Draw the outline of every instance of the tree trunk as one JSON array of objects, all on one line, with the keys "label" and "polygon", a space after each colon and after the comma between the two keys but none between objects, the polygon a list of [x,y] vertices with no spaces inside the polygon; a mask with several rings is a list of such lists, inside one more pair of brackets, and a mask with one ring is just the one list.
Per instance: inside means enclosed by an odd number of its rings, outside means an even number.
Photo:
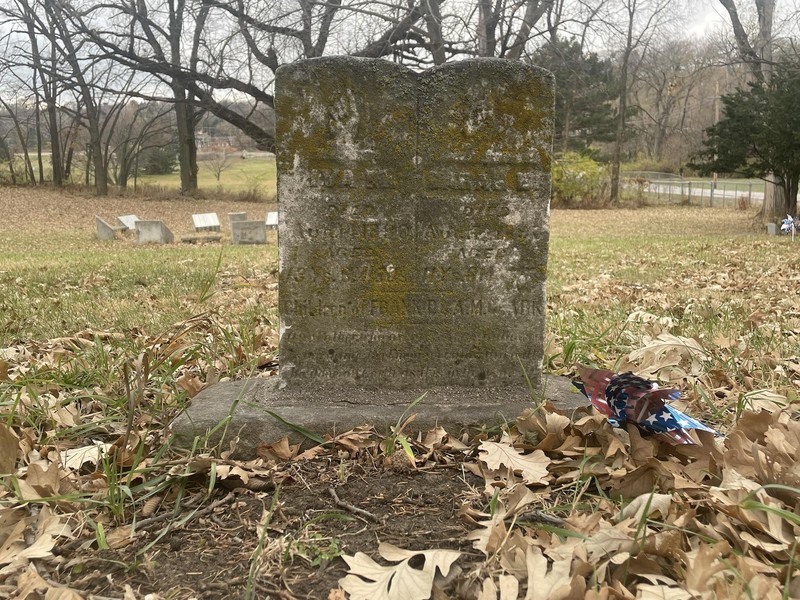
[{"label": "tree trunk", "polygon": [[[26,174],[31,185],[35,185],[36,182],[34,169],[30,157],[25,134],[22,130],[22,127],[17,114],[16,107],[12,110],[11,106],[0,97],[0,102],[11,119],[23,153],[23,160],[25,167]],[[10,158],[13,160],[13,156]]]},{"label": "tree trunk", "polygon": [[47,100],[47,110],[50,133],[51,157],[53,184],[58,187],[62,187],[64,177],[62,156],[61,155],[61,144],[58,125],[58,120],[57,107],[54,99],[51,98]]},{"label": "tree trunk", "polygon": [[777,218],[781,218],[785,217],[789,210],[787,192],[784,186],[770,173],[765,179],[764,198],[761,210],[761,215],[766,222],[772,222]]},{"label": "tree trunk", "polygon": [[527,42],[529,40],[531,31],[536,24],[544,14],[552,10],[554,4],[554,0],[528,0],[524,16],[518,32],[505,57],[511,60],[518,60],[521,56]]},{"label": "tree trunk", "polygon": [[489,57],[494,56],[496,45],[496,34],[495,30],[497,21],[491,0],[479,0],[478,45],[478,55],[482,57]]},{"label": "tree trunk", "polygon": [[45,7],[48,11],[54,26],[60,37],[61,48],[60,52],[70,69],[85,108],[86,124],[89,136],[90,153],[95,171],[95,192],[97,196],[108,196],[108,177],[103,158],[102,145],[102,135],[100,130],[99,111],[90,86],[84,74],[85,70],[79,59],[78,52],[66,19],[64,13],[65,7],[54,0],[45,0]]},{"label": "tree trunk", "polygon": [[43,160],[43,141],[41,121],[40,110],[40,106],[41,102],[39,92],[39,87],[37,84],[37,75],[34,71],[34,79],[33,83],[35,103],[34,112],[35,132],[37,149],[36,150],[37,162],[39,178],[39,183],[44,184],[45,178]]},{"label": "tree trunk", "polygon": [[612,206],[616,206],[619,204],[620,184],[620,169],[622,146],[624,141],[625,131],[625,115],[627,108],[627,85],[631,35],[629,29],[628,48],[624,54],[620,77],[620,90],[616,134],[612,156],[610,191],[610,201]]},{"label": "tree trunk", "polygon": [[442,18],[439,5],[438,0],[427,0],[424,4],[426,26],[430,43],[430,51],[435,65],[440,65],[446,62],[445,46],[441,28]]},{"label": "tree trunk", "polygon": [[102,143],[101,135],[98,126],[97,115],[94,113],[92,117],[88,117],[89,125],[89,129],[90,145],[92,149],[92,158],[95,171],[95,182],[94,187],[96,196],[108,196],[108,174],[103,160]]},{"label": "tree trunk", "polygon": [[[192,195],[197,191],[197,179],[198,169],[196,151],[194,109],[189,100],[186,87],[173,78],[171,86],[175,100],[175,109],[178,140],[178,149],[181,186],[181,194]],[[186,17],[184,0],[179,0],[170,3],[169,14],[170,63],[177,66],[181,65],[182,56],[181,49],[183,22]],[[197,48],[193,45],[191,62],[195,61]],[[195,37],[195,44],[200,42]]]},{"label": "tree trunk", "polygon": [[176,100],[175,105],[175,111],[177,124],[178,150],[181,185],[181,194],[191,195],[197,191],[197,177],[198,171],[196,151],[195,131],[192,108],[185,99],[185,88],[176,84],[172,86]]},{"label": "tree trunk", "polygon": [[787,214],[798,216],[797,207],[798,185],[800,180],[799,176],[796,175],[789,178],[787,182]]},{"label": "tree trunk", "polygon": [[[47,84],[43,80],[47,110],[51,151],[51,164],[53,180],[53,184],[58,187],[63,186],[63,165],[61,151],[61,140],[58,117],[57,100],[58,91],[57,86],[56,79],[53,76]],[[51,50],[50,63],[53,68],[53,72],[57,72],[57,54],[55,40],[51,40]]]},{"label": "tree trunk", "polygon": [[63,175],[65,180],[68,180],[71,174],[71,166],[74,152],[74,148],[71,144],[67,149],[66,153],[66,157],[64,161],[64,168]]},{"label": "tree trunk", "polygon": [[[730,18],[740,60],[748,65],[755,81],[768,81],[770,76],[772,55],[772,30],[776,0],[755,0],[758,17],[758,28],[755,45],[751,43],[746,30],[739,17],[735,0],[719,0],[720,4],[725,8]],[[769,173],[765,178],[765,190],[764,199],[759,215],[763,222],[771,222],[786,215],[787,203],[786,190],[780,186],[773,174]]]}]

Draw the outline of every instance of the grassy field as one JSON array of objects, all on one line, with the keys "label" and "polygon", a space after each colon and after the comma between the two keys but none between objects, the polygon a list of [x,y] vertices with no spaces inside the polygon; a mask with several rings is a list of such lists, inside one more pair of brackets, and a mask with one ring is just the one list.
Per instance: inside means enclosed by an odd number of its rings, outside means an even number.
[{"label": "grassy field", "polygon": [[[276,170],[274,156],[255,156],[243,160],[239,154],[231,154],[223,159],[213,158],[207,154],[201,154],[201,158],[198,162],[198,189],[207,196],[222,195],[222,191],[227,196],[238,195],[269,200],[274,199],[276,184]],[[143,175],[129,181],[129,193],[136,191],[147,197],[162,197],[177,192],[180,188],[180,176],[177,169],[172,173],[160,175]],[[85,172],[84,165],[80,163],[74,165],[71,181],[77,185],[83,185]],[[7,164],[0,164],[0,182],[9,179]],[[48,154],[45,158],[45,179],[49,181],[52,177]],[[16,167],[18,176],[24,175],[24,167],[20,159]]]},{"label": "grassy field", "polygon": [[[730,435],[727,441],[698,446],[692,458],[622,436],[614,447],[591,436],[600,425],[568,427],[547,412],[527,417],[507,431],[520,451],[533,451],[532,439],[561,440],[544,448],[552,461],[549,488],[536,487],[539,505],[568,520],[549,530],[496,530],[492,539],[521,543],[530,536],[557,562],[566,544],[595,538],[597,523],[606,537],[594,544],[606,553],[595,560],[594,589],[626,589],[627,597],[644,597],[655,580],[678,591],[711,589],[719,597],[779,597],[796,579],[798,436],[795,406],[800,388],[800,276],[795,264],[800,242],[765,235],[748,212],[684,207],[552,212],[545,371],[571,375],[577,362],[646,374],[683,391],[679,406]],[[108,218],[127,213],[165,220],[177,235],[190,232],[192,212],[247,212],[260,217],[272,206],[215,199],[96,198],[0,187],[0,472],[10,473],[0,494],[0,544],[9,547],[9,528],[23,522],[43,540],[38,556],[50,561],[55,538],[85,558],[119,543],[117,536],[131,535],[136,520],[151,516],[155,498],[179,517],[190,476],[206,498],[225,473],[262,473],[266,463],[233,463],[199,443],[194,461],[172,446],[166,424],[199,389],[217,380],[273,372],[277,348],[277,254],[275,246],[187,245],[137,247],[129,237],[102,243],[94,237],[94,213]],[[488,497],[476,492],[476,519],[492,519],[499,505],[512,508],[513,475],[503,488],[487,483]],[[54,457],[100,443],[115,444],[106,457],[68,467]],[[637,556],[630,566],[672,580],[640,579],[608,560],[608,556]],[[42,585],[65,580],[85,591],[96,591],[72,569]],[[505,551],[500,547],[476,571],[491,579]],[[18,568],[1,571],[0,584],[13,589],[27,562],[21,559]],[[248,586],[259,573],[254,553],[244,558]],[[177,598],[197,597],[154,582],[149,589]],[[660,513],[634,508],[640,493],[662,508]],[[342,448],[333,446],[329,469],[343,468]],[[56,520],[78,538],[74,544],[54,533]],[[39,512],[25,512],[34,505],[55,522],[36,530]],[[106,595],[122,597],[123,589],[105,582]],[[150,553],[124,559],[126,572]],[[633,521],[619,516],[633,500]],[[692,564],[697,556],[708,565],[708,575]],[[526,428],[542,427],[539,439],[525,434]],[[369,460],[380,462],[382,440]],[[624,535],[636,548],[616,544],[620,537]],[[753,453],[761,452],[762,463],[753,464]],[[419,465],[435,460],[429,452]]]},{"label": "grassy field", "polygon": [[[228,193],[243,193],[255,191],[268,198],[274,197],[276,177],[276,170],[274,158],[253,158],[243,159],[237,155],[231,155],[223,161],[217,160],[198,160],[198,188],[203,191],[212,192],[218,189],[223,189]],[[175,172],[167,175],[144,175],[139,180],[143,186],[155,186],[167,189],[178,189],[180,185],[179,173]],[[218,181],[215,174],[217,170],[220,176]]]}]

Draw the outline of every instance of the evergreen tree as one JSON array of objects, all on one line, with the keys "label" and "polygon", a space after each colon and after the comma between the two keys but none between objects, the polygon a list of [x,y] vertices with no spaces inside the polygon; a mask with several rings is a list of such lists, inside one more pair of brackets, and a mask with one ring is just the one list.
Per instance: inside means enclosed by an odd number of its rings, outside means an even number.
[{"label": "evergreen tree", "polygon": [[555,146],[558,151],[565,152],[570,150],[585,153],[593,142],[605,142],[613,140],[615,112],[611,105],[616,93],[612,64],[607,60],[602,60],[594,53],[585,53],[581,44],[576,40],[558,39],[539,48],[532,56],[532,62],[549,70],[554,74],[556,82],[556,101]]},{"label": "evergreen tree", "polygon": [[778,65],[768,82],[760,81],[750,83],[747,89],[739,89],[732,94],[722,96],[723,118],[715,125],[706,129],[706,136],[703,149],[693,156],[689,166],[698,170],[702,174],[708,174],[713,172],[735,174],[740,176],[765,178],[770,172],[784,192],[786,200],[781,213],[795,215],[797,211],[798,182],[800,178],[800,112],[797,107],[800,96],[800,70],[797,65]]}]

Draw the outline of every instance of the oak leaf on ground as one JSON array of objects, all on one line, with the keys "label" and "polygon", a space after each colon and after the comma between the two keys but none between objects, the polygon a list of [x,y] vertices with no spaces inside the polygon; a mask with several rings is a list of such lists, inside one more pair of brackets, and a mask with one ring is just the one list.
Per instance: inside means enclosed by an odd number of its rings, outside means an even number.
[{"label": "oak leaf on ground", "polygon": [[[430,596],[437,569],[446,577],[453,563],[459,558],[461,552],[441,549],[420,551],[404,550],[387,543],[381,543],[378,552],[386,560],[397,564],[386,566],[380,565],[364,553],[357,552],[354,556],[342,555],[349,568],[348,575],[339,580],[340,587],[349,594],[351,600],[427,600]],[[423,568],[418,569],[411,566],[410,561],[416,556],[424,556]]]}]

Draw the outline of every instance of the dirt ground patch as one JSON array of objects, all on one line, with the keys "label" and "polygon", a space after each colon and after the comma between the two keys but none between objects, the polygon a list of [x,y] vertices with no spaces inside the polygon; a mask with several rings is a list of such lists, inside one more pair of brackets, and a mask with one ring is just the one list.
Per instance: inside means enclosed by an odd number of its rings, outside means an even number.
[{"label": "dirt ground patch", "polygon": [[[461,505],[479,497],[472,487],[480,485],[479,479],[453,463],[442,468],[386,470],[364,465],[317,460],[295,465],[279,488],[261,492],[218,489],[198,508],[214,507],[182,525],[177,525],[156,541],[153,531],[143,530],[131,544],[117,550],[65,554],[67,565],[59,580],[73,588],[104,597],[120,597],[128,585],[139,598],[154,593],[163,598],[201,598],[211,600],[243,597],[250,577],[257,598],[327,598],[348,569],[337,554],[374,553],[380,542],[388,542],[405,549],[428,550],[436,547],[462,551],[462,569],[472,548],[465,536],[469,526],[457,515]],[[265,529],[265,514],[273,513]]]}]

